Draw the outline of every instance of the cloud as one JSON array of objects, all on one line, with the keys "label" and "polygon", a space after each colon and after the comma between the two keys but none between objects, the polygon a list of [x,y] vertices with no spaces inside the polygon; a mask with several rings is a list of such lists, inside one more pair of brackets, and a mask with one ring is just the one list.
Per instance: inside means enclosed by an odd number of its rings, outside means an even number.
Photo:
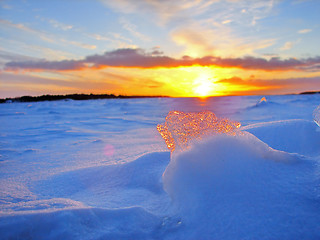
[{"label": "cloud", "polygon": [[133,24],[128,21],[124,18],[121,18],[120,20],[120,24],[121,22],[123,28],[129,32],[134,36],[139,39],[143,41],[151,41],[151,39],[143,34],[139,32],[138,32],[136,28],[137,28],[136,25]]},{"label": "cloud", "polygon": [[287,42],[279,49],[283,51],[288,50],[292,48],[293,44],[293,43],[289,41]]},{"label": "cloud", "polygon": [[213,28],[211,20],[210,22],[200,22],[189,24],[183,27],[179,27],[171,31],[171,39],[177,44],[184,47],[184,53],[195,57],[198,56],[210,55],[231,56],[252,55],[256,50],[266,48],[271,46],[275,43],[276,39],[259,39],[255,37],[249,38],[238,37],[236,33],[228,26],[230,24],[222,24],[216,22]]},{"label": "cloud", "polygon": [[[85,77],[74,75],[69,75],[68,78],[61,78],[57,75],[53,75],[49,77],[43,76],[40,73],[39,75],[26,73],[22,74],[0,73],[0,79],[2,79],[4,83],[2,88],[0,90],[0,94],[2,98],[7,97],[27,95],[55,94],[77,93],[105,93],[105,89],[108,89],[109,93],[111,93],[117,89],[121,87],[118,83],[119,77],[110,75],[108,74],[103,77],[93,80],[89,77]],[[127,77],[125,82],[129,83],[131,79]]]},{"label": "cloud", "polygon": [[2,59],[12,61],[37,61],[40,59],[32,57],[23,55],[21,54],[13,53],[8,51],[2,50],[0,47],[0,59]]},{"label": "cloud", "polygon": [[191,55],[196,56],[194,55],[214,54],[215,48],[213,42],[215,38],[213,37],[217,34],[212,30],[206,29],[201,28],[201,26],[194,26],[192,27],[181,28],[174,30],[171,34],[172,39],[177,43],[177,44],[185,47],[185,53]]},{"label": "cloud", "polygon": [[312,29],[302,29],[297,32],[300,34],[304,34],[308,33],[312,31]]},{"label": "cloud", "polygon": [[114,33],[110,32],[107,34],[87,34],[87,36],[94,39],[98,41],[104,41],[108,42],[108,46],[111,48],[116,48],[114,49],[121,48],[137,48],[137,46],[131,42],[134,42],[130,39],[125,37],[118,33]]},{"label": "cloud", "polygon": [[107,66],[116,67],[133,67],[143,68],[166,67],[174,67],[179,65],[175,59],[166,56],[160,55],[159,51],[154,55],[155,51],[148,53],[141,49],[119,49],[114,51],[108,52],[102,55],[95,55],[89,56],[84,59],[84,62],[93,64],[93,67],[99,68]]},{"label": "cloud", "polygon": [[2,19],[0,19],[0,25],[4,26],[5,27],[15,28],[26,32],[37,34],[41,34],[42,32],[36,30],[26,26],[23,24],[18,23],[14,23],[8,20]]},{"label": "cloud", "polygon": [[[89,49],[95,49],[96,47],[95,45],[83,43],[76,41],[72,41],[61,38],[58,38],[51,34],[31,28],[22,24],[18,23],[14,23],[8,20],[2,19],[0,19],[0,26],[2,25],[3,27],[10,28],[14,28],[25,32],[30,34],[39,39],[39,38],[44,41],[53,44],[57,44],[62,43],[75,46],[80,48]],[[56,25],[55,27],[65,30],[69,30],[73,27],[70,25],[66,25],[62,23],[60,23],[54,20],[49,20],[50,23]]]},{"label": "cloud", "polygon": [[163,24],[172,23],[172,21],[177,20],[183,22],[187,19],[194,19],[201,14],[208,13],[211,19],[214,18],[219,19],[219,22],[226,17],[232,16],[239,17],[242,12],[241,20],[237,19],[239,21],[243,20],[243,16],[249,24],[256,24],[257,21],[267,16],[271,12],[273,7],[277,1],[273,0],[258,0],[254,1],[250,0],[228,0],[224,1],[218,0],[198,0],[194,1],[186,0],[177,0],[173,1],[167,0],[162,1],[156,0],[138,0],[134,1],[128,0],[120,0],[114,1],[104,0],[100,0],[103,4],[116,10],[117,11],[128,14],[136,13],[140,14],[145,13],[156,17],[151,19],[155,21],[159,24]]},{"label": "cloud", "polygon": [[287,78],[285,79],[253,79],[255,78],[244,79],[234,76],[235,77],[225,79],[221,79],[215,82],[215,84],[226,84],[231,85],[233,90],[224,92],[224,94],[236,94],[242,95],[243,93],[248,94],[262,95],[269,94],[285,94],[301,92],[306,91],[310,91],[315,90],[320,80],[320,76],[316,77]]},{"label": "cloud", "polygon": [[222,24],[227,24],[232,22],[232,20],[228,19],[229,20],[222,21]]},{"label": "cloud", "polygon": [[[195,57],[207,54],[212,54],[224,56],[237,56],[253,54],[255,50],[271,46],[276,41],[273,39],[261,39],[260,35],[251,36],[240,33],[239,29],[248,28],[247,31],[252,31],[253,24],[257,30],[259,27],[259,20],[275,13],[272,10],[277,2],[277,0],[227,0],[223,1],[219,0],[198,0],[194,1],[188,0],[177,0],[173,1],[167,0],[162,1],[156,0],[138,0],[134,1],[126,0],[111,1],[105,0],[100,0],[102,3],[118,12],[126,13],[129,18],[135,14],[147,21],[161,26],[168,25],[173,42],[180,46],[184,47],[184,53]],[[133,29],[132,34],[137,30],[125,24],[128,31]]]},{"label": "cloud", "polygon": [[75,41],[71,41],[64,39],[60,38],[59,40],[64,43],[75,46],[80,48],[89,49],[96,49],[96,45],[88,44],[80,42]]},{"label": "cloud", "polygon": [[163,55],[159,50],[150,52],[147,52],[142,49],[133,49],[127,48],[125,49],[119,49],[101,54],[91,55],[79,60],[48,61],[44,60],[38,61],[14,61],[6,63],[5,70],[10,71],[24,70],[35,71],[58,70],[56,71],[71,70],[77,70],[85,68],[97,68],[95,69],[110,67],[123,67],[146,68],[169,68],[183,66],[191,66],[195,65],[204,66],[213,66],[225,68],[237,68],[255,70],[274,71],[301,70],[310,71],[319,70],[320,64],[320,56],[312,58],[300,59],[293,58],[281,59],[277,57],[273,57],[268,60],[267,59],[247,56],[242,58],[223,58],[210,55],[199,58],[193,58],[189,56],[185,56],[181,58],[174,58]]},{"label": "cloud", "polygon": [[220,1],[218,0],[211,0],[207,1],[199,0],[195,1],[183,0],[178,0],[174,1],[166,0],[162,1],[154,0],[138,0],[134,1],[128,0],[119,0],[115,1],[103,0],[99,0],[105,5],[123,13],[146,13],[156,18],[150,20],[155,20],[159,24],[166,24],[174,19],[178,19],[185,18],[185,16],[192,16],[197,15],[207,10],[209,6],[215,3]]},{"label": "cloud", "polygon": [[25,70],[35,71],[56,70],[60,71],[67,70],[73,70],[77,69],[78,70],[83,68],[86,66],[80,61],[72,60],[52,61],[41,60],[39,61],[30,61],[14,62],[10,62],[5,65],[5,69],[10,71]]},{"label": "cloud", "polygon": [[287,81],[288,80],[274,79],[270,79],[264,80],[252,78],[247,79],[243,79],[239,77],[235,76],[234,77],[223,79],[221,79],[217,81],[215,81],[215,83],[219,83],[228,84],[235,86],[240,86],[244,87],[244,90],[247,87],[268,88],[273,87],[280,86],[284,85]]},{"label": "cloud", "polygon": [[60,29],[64,31],[66,31],[71,29],[74,27],[71,25],[62,23],[57,21],[53,19],[50,19],[49,22],[54,28]]},{"label": "cloud", "polygon": [[35,76],[33,76],[22,74],[23,75],[6,73],[1,73],[1,78],[6,80],[6,82],[10,82],[12,84],[24,84],[28,83],[33,84],[47,85],[51,85],[73,87],[74,85],[75,84],[71,81],[62,80],[57,78],[50,78]]},{"label": "cloud", "polygon": [[289,41],[285,42],[285,44],[280,48],[279,49],[280,51],[284,51],[292,49],[293,46],[300,43],[301,41],[301,39],[297,39],[296,41]]}]

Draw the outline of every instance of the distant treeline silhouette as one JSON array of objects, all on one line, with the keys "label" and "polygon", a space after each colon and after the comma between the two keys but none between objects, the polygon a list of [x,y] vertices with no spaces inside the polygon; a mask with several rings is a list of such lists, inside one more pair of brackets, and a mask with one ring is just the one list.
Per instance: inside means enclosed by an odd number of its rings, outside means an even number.
[{"label": "distant treeline silhouette", "polygon": [[13,98],[0,99],[0,103],[17,102],[32,102],[47,101],[68,100],[68,99],[75,100],[81,100],[102,99],[116,99],[121,98],[119,99],[134,98],[148,98],[163,97],[167,97],[165,96],[127,96],[119,95],[117,96],[113,94],[77,94],[57,95],[52,95],[46,94],[48,95],[34,96],[25,96]]},{"label": "distant treeline silhouette", "polygon": [[308,91],[300,93],[301,94],[320,94],[320,91]]}]

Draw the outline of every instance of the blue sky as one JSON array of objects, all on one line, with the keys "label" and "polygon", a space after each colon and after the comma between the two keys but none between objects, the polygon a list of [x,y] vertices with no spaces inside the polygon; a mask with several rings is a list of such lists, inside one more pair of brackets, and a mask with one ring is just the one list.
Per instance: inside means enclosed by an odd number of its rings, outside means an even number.
[{"label": "blue sky", "polygon": [[[52,93],[91,92],[108,92],[118,94],[133,94],[127,89],[142,89],[136,94],[165,95],[186,96],[197,95],[195,90],[187,92],[182,89],[189,85],[201,88],[201,69],[186,69],[169,69],[168,64],[157,70],[138,70],[147,66],[126,64],[111,65],[99,64],[99,69],[85,70],[88,77],[96,79],[89,89],[81,71],[97,63],[87,62],[78,69],[68,69],[67,72],[55,67],[59,61],[82,61],[89,56],[101,56],[122,49],[141,49],[140,55],[146,56],[165,57],[176,60],[182,59],[184,55],[195,60],[207,56],[236,60],[250,57],[256,60],[276,58],[282,61],[293,59],[301,61],[299,69],[292,69],[279,73],[279,69],[271,74],[263,67],[254,71],[243,62],[240,66],[214,62],[212,66],[217,68],[203,68],[204,75],[215,75],[215,83],[228,79],[241,78],[246,84],[236,90],[231,90],[240,84],[230,80],[226,86],[211,85],[212,91],[206,94],[215,95],[244,93],[250,82],[249,76],[255,76],[255,82],[260,80],[268,87],[267,80],[274,81],[279,75],[279,81],[286,79],[286,87],[289,79],[312,79],[304,86],[303,81],[297,85],[295,80],[290,88],[278,86],[272,91],[266,88],[257,89],[258,83],[250,94],[264,93],[273,94],[309,90],[320,90],[320,84],[315,80],[320,77],[319,62],[320,50],[318,43],[320,36],[320,1],[308,0],[277,1],[273,0],[223,0],[169,1],[147,0],[120,0],[116,1],[106,0],[95,1],[83,0],[78,1],[74,0],[65,1],[59,0],[46,1],[34,0],[0,0],[0,65],[1,73],[0,97]],[[147,86],[148,80],[157,82],[156,86],[143,88],[143,84]],[[185,79],[188,72],[192,71],[196,74],[194,79]],[[30,67],[30,63],[39,62],[36,67]],[[202,87],[210,85],[207,78]],[[181,81],[180,87],[171,81]],[[111,80],[103,80],[105,75],[109,76]],[[199,65],[198,61],[193,61],[195,65]],[[169,75],[175,75],[174,80]],[[40,65],[45,61],[45,66]]]}]

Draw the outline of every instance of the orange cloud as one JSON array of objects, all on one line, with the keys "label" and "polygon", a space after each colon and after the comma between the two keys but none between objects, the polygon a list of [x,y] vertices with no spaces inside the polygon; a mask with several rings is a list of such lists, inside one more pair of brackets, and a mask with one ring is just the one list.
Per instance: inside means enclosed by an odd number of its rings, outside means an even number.
[{"label": "orange cloud", "polygon": [[302,78],[275,79],[256,79],[252,78],[248,79],[243,79],[239,77],[231,77],[233,78],[221,79],[214,83],[221,84],[225,84],[232,87],[226,87],[234,94],[239,94],[243,93],[248,94],[248,93],[253,94],[265,93],[263,94],[271,93],[273,94],[278,93],[291,93],[296,92],[298,88],[300,92],[301,91],[307,91],[314,88],[320,81],[320,77]]}]

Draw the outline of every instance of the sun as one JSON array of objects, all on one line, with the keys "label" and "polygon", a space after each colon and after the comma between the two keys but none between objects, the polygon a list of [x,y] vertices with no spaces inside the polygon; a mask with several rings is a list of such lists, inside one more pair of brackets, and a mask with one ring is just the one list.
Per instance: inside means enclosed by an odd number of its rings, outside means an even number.
[{"label": "sun", "polygon": [[193,92],[195,96],[202,97],[206,97],[212,95],[214,92],[214,86],[215,88],[214,80],[214,76],[209,72],[203,71],[202,73],[201,71],[196,79],[194,79],[193,86]]},{"label": "sun", "polygon": [[204,97],[209,96],[212,89],[212,84],[211,84],[208,82],[203,82],[199,84],[194,90],[195,95],[199,96],[200,97]]},{"label": "sun", "polygon": [[215,68],[211,66],[189,66],[187,67],[180,67],[168,69],[159,69],[155,70],[158,71],[154,78],[159,82],[165,82],[168,86],[169,91],[171,91],[175,94],[171,94],[181,97],[196,97],[205,98],[211,96],[219,96],[223,95],[226,91],[227,86],[219,82],[219,79],[226,77],[221,74],[220,70]]}]

